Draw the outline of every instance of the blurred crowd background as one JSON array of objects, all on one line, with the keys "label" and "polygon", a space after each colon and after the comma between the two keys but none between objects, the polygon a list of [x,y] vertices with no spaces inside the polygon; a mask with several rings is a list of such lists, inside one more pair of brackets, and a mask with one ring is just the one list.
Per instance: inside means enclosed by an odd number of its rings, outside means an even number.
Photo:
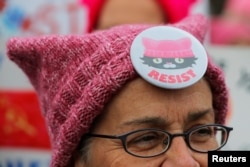
[{"label": "blurred crowd background", "polygon": [[[48,166],[50,159],[50,145],[46,127],[41,113],[36,95],[31,85],[23,73],[13,63],[9,61],[6,55],[6,43],[9,38],[15,36],[33,36],[55,34],[61,35],[74,34],[83,34],[93,32],[93,18],[98,16],[93,15],[93,11],[101,10],[103,0],[38,0],[34,1],[26,0],[0,0],[0,167],[44,167]],[[197,13],[201,13],[207,16],[210,22],[209,29],[205,46],[210,54],[217,64],[223,68],[230,91],[230,110],[227,119],[227,125],[235,127],[226,149],[233,150],[250,150],[250,124],[249,120],[250,116],[250,102],[250,68],[249,64],[250,60],[250,0],[178,0],[181,5],[174,6],[167,6],[172,10],[181,6],[188,10],[179,18],[175,18],[170,22],[174,22],[186,15]],[[94,4],[95,1],[99,1],[99,6]],[[167,0],[166,1],[173,2],[177,0]],[[123,1],[121,0],[112,0],[115,1]],[[133,2],[132,0],[125,0]]]}]

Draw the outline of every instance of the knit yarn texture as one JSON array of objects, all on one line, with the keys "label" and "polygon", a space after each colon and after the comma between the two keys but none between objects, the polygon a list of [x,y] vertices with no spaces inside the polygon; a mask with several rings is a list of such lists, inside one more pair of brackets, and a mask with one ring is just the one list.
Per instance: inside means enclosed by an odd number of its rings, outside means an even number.
[{"label": "knit yarn texture", "polygon": [[[107,30],[99,31],[91,34],[81,35],[66,35],[62,36],[56,35],[41,36],[37,37],[15,38],[10,39],[7,44],[7,53],[10,59],[16,63],[26,74],[35,88],[41,104],[41,110],[46,122],[51,140],[52,148],[52,154],[51,167],[60,167],[73,166],[72,161],[72,156],[78,145],[82,136],[89,131],[94,119],[102,112],[104,107],[114,94],[115,94],[128,82],[138,76],[133,67],[130,58],[130,47],[134,39],[138,34],[153,25],[123,25]],[[211,87],[216,118],[216,123],[224,123],[227,110],[228,95],[222,71],[209,59],[208,67],[204,77],[207,79]],[[207,26],[207,21],[202,15],[195,15],[189,17],[174,25],[170,25],[184,30],[194,35],[198,40],[203,41]]]}]

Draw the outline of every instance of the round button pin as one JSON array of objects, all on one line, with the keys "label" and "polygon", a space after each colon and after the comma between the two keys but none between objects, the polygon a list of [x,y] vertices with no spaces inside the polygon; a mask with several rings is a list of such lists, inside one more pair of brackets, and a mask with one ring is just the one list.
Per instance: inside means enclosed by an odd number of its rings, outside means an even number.
[{"label": "round button pin", "polygon": [[178,89],[187,87],[195,83],[201,79],[205,73],[207,68],[208,60],[207,54],[205,49],[201,43],[194,36],[187,32],[178,28],[167,26],[156,26],[145,30],[136,36],[131,46],[130,53],[132,63],[135,69],[140,76],[147,81],[152,84],[159,87],[169,89]]}]

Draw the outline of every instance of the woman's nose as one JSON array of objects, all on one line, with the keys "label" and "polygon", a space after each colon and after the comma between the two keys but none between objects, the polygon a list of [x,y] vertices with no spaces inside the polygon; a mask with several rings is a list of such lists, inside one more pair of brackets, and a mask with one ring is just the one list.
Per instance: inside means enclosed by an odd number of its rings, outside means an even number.
[{"label": "woman's nose", "polygon": [[165,154],[164,156],[166,157],[164,160],[163,164],[162,162],[162,167],[197,167],[202,166],[199,162],[199,161],[195,159],[193,151],[189,149],[183,137],[181,136],[179,136],[174,138],[169,149],[168,150]]}]

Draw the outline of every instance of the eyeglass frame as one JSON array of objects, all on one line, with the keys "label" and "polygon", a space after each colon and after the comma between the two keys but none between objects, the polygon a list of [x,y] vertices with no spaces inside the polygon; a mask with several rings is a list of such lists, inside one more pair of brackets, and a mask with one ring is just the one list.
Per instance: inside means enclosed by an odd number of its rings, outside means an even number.
[{"label": "eyeglass frame", "polygon": [[[227,134],[226,138],[227,137],[222,145],[216,149],[212,150],[208,150],[211,151],[215,151],[219,150],[224,146],[225,146],[228,140],[230,132],[234,129],[231,127],[226,126],[219,124],[207,124],[205,125],[197,126],[193,128],[192,128],[187,131],[183,133],[175,133],[173,134],[161,129],[153,128],[149,128],[141,129],[129,132],[122,135],[107,135],[91,133],[86,134],[87,136],[92,137],[102,138],[113,139],[120,139],[122,143],[124,149],[127,153],[136,157],[145,158],[149,158],[158,156],[165,153],[170,147],[173,140],[173,138],[181,136],[185,137],[184,138],[185,142],[190,149],[196,152],[201,153],[208,153],[208,151],[204,151],[199,151],[193,148],[192,147],[189,141],[189,137],[192,132],[203,127],[216,126],[218,126],[225,129]],[[163,149],[163,151],[157,154],[150,156],[143,156],[137,155],[131,152],[127,149],[126,140],[129,135],[142,131],[146,131],[147,130],[151,131],[156,131],[164,133],[168,135],[169,137],[169,143],[165,149]]]}]

